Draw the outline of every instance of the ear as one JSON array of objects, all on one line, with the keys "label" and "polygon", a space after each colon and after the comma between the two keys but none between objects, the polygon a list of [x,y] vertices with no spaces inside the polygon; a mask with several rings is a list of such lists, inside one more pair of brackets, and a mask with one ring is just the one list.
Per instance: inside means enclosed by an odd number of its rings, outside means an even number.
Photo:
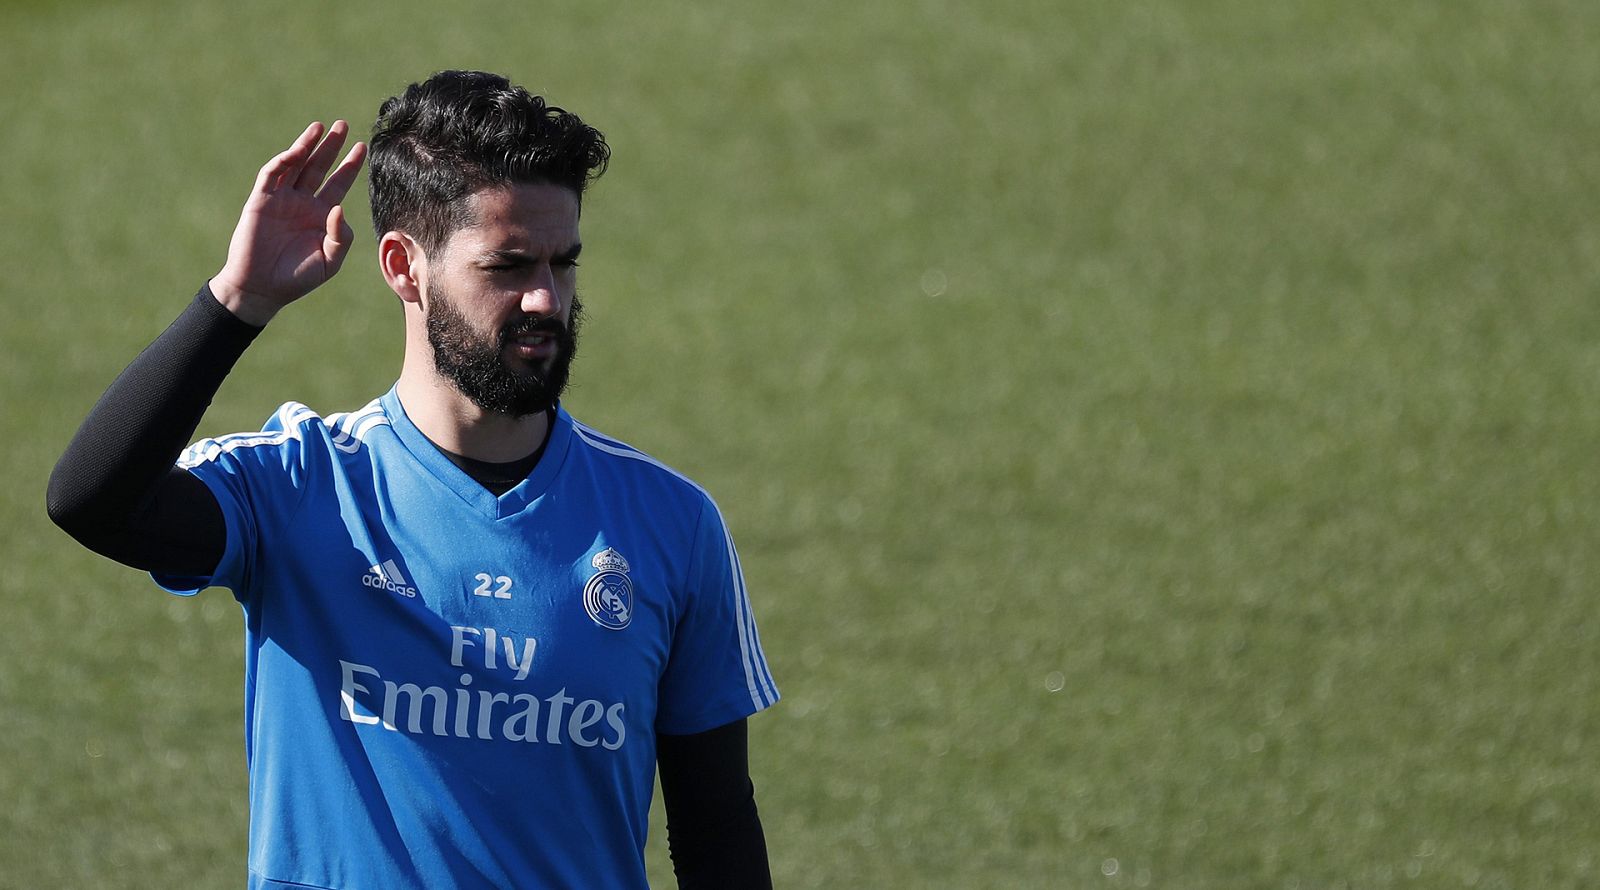
[{"label": "ear", "polygon": [[378,261],[381,272],[387,284],[403,302],[420,304],[425,286],[427,265],[425,253],[414,239],[402,232],[391,230],[381,237],[378,244]]}]

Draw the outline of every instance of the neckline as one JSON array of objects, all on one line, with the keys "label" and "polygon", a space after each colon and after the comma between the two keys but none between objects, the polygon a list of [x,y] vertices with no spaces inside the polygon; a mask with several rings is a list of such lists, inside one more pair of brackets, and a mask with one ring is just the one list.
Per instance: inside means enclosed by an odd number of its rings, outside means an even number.
[{"label": "neckline", "polygon": [[559,404],[554,411],[543,453],[527,477],[502,495],[496,496],[453,461],[418,429],[406,413],[395,388],[391,388],[379,401],[400,441],[413,458],[438,481],[475,509],[493,519],[500,519],[520,513],[547,491],[565,460],[571,440],[573,420]]},{"label": "neckline", "polygon": [[481,485],[497,495],[507,492],[526,479],[541,460],[554,427],[554,408],[544,412],[547,419],[546,429],[537,447],[526,455],[512,461],[486,461],[451,451],[433,443],[438,450]]}]

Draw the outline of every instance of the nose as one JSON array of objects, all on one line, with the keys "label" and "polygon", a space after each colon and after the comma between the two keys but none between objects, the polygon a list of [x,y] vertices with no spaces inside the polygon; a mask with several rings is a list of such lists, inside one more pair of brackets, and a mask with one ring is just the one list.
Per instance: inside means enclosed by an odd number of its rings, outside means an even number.
[{"label": "nose", "polygon": [[554,271],[549,263],[542,263],[527,284],[522,296],[520,308],[524,313],[546,318],[558,316],[562,309],[556,287]]}]

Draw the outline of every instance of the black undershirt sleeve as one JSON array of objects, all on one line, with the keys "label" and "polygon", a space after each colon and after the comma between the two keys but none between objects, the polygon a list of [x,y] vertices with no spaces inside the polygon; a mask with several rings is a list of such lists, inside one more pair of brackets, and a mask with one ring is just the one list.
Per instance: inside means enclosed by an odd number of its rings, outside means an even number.
[{"label": "black undershirt sleeve", "polygon": [[210,490],[192,474],[174,466],[223,380],[261,329],[240,320],[214,299],[207,284],[176,320],[116,378],[88,415],[52,471],[47,490],[47,509],[52,520],[86,547],[132,567],[171,574],[210,575],[220,561],[226,542],[225,520]]},{"label": "black undershirt sleeve", "polygon": [[680,890],[707,890],[717,888],[766,890],[772,886],[766,845],[748,770],[748,737],[745,719],[706,732],[689,735],[659,735],[657,741],[658,768],[666,814],[669,851]]}]

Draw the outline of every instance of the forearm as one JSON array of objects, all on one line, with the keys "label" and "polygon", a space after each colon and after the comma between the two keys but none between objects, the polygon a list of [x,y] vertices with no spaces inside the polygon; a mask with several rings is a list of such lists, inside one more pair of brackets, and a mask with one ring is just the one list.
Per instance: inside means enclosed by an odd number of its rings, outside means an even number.
[{"label": "forearm", "polygon": [[260,330],[235,318],[204,287],[178,318],[117,377],[87,416],[52,472],[46,498],[51,519],[90,549],[137,567],[173,571],[210,570],[220,558],[224,534],[221,515],[205,486],[172,465],[191,438],[222,381]]},{"label": "forearm", "polygon": [[743,720],[697,735],[658,737],[658,756],[670,855],[680,890],[711,890],[717,888],[765,890],[771,886],[767,849],[748,771],[747,722]]},{"label": "forearm", "polygon": [[720,813],[717,818],[696,823],[693,829],[669,821],[668,830],[669,851],[680,890],[723,890],[729,888],[768,890],[772,886],[764,834],[754,800],[753,785],[748,793]]}]

